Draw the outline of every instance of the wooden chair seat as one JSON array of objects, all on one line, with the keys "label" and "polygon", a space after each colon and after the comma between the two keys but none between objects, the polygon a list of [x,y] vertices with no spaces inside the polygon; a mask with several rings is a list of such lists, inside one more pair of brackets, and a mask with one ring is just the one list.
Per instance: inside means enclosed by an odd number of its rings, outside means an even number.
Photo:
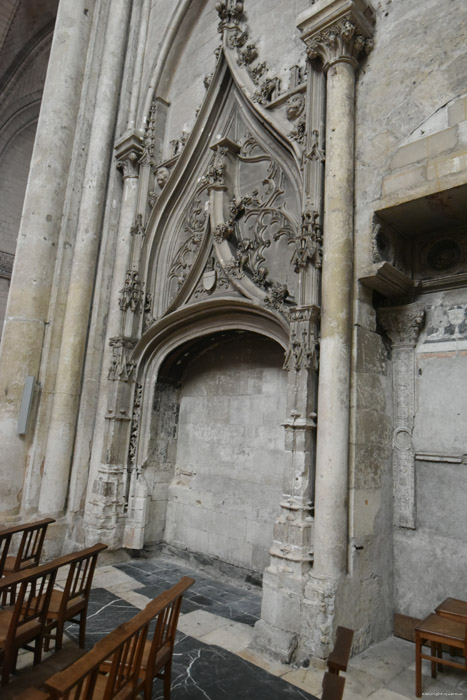
[{"label": "wooden chair seat", "polygon": [[17,556],[7,556],[5,560],[3,571],[4,575],[7,575],[17,571],[22,571],[31,568],[37,564],[26,561],[20,561],[17,566]]},{"label": "wooden chair seat", "polygon": [[64,600],[66,597],[64,592],[55,588],[52,592],[51,598],[48,610],[48,619],[57,619],[64,605],[64,610],[66,613],[67,618],[80,612],[86,604],[86,598],[82,595],[79,596],[71,600]]},{"label": "wooden chair seat", "polygon": [[[8,609],[0,611],[0,647],[4,647],[6,642],[7,636],[11,625],[14,612],[14,608],[8,608]],[[41,623],[36,620],[34,620],[24,624],[21,629],[21,635],[17,635],[17,641],[23,643],[27,643],[33,639],[39,632],[40,634]]]},{"label": "wooden chair seat", "polygon": [[[416,697],[422,697],[422,686],[421,663],[422,659],[429,660],[431,664],[431,676],[436,679],[438,666],[445,665],[467,671],[467,624],[436,614],[431,614],[415,628],[416,654]],[[464,663],[455,662],[442,657],[442,649],[443,645],[459,650],[464,657]],[[423,653],[423,647],[426,643],[430,644],[431,654]]]}]

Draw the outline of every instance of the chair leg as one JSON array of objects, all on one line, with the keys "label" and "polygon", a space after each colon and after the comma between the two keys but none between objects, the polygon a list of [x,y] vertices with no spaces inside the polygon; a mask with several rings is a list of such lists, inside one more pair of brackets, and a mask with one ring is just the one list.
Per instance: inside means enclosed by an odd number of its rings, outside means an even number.
[{"label": "chair leg", "polygon": [[[432,678],[436,678],[437,676],[437,664],[435,661],[431,661],[431,674]],[[437,643],[432,641],[430,644],[431,650],[431,656],[436,658],[437,654]]]},{"label": "chair leg", "polygon": [[86,627],[86,620],[87,610],[86,608],[81,611],[80,615],[79,630],[79,647],[84,649],[85,645]]},{"label": "chair leg", "polygon": [[[436,656],[441,659],[442,659],[442,643],[440,643],[438,642],[436,646],[437,646],[437,652]],[[443,665],[442,663],[438,663],[437,666],[438,671],[443,672]]]},{"label": "chair leg", "polygon": [[63,642],[64,623],[63,621],[57,620],[56,632],[55,641],[55,651],[61,650]]},{"label": "chair leg", "polygon": [[34,652],[33,664],[36,665],[40,663],[41,662],[42,654],[43,635],[41,634],[35,639]]},{"label": "chair leg", "polygon": [[422,694],[421,667],[421,647],[422,649],[420,634],[416,632],[416,677],[416,691],[415,693],[417,698],[421,698]]},{"label": "chair leg", "polygon": [[170,700],[171,684],[171,680],[172,658],[167,663],[164,668],[163,682],[164,686],[164,700]]}]

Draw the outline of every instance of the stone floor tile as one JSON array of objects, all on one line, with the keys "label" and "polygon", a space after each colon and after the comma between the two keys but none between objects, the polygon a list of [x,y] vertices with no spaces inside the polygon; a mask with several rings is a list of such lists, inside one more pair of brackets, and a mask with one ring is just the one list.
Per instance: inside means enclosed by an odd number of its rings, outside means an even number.
[{"label": "stone floor tile", "polygon": [[218,646],[228,651],[235,653],[247,647],[251,643],[253,635],[253,629],[247,625],[236,622],[229,622],[228,624],[204,635],[200,641],[206,644]]},{"label": "stone floor tile", "polygon": [[199,639],[205,635],[227,625],[229,621],[225,618],[215,615],[203,610],[197,610],[186,614],[179,620],[178,629],[186,635]]},{"label": "stone floor tile", "polygon": [[259,667],[271,674],[282,678],[285,674],[290,672],[290,666],[270,658],[253,649],[248,648],[238,651],[238,656]]},{"label": "stone floor tile", "polygon": [[[407,695],[402,695],[393,691],[389,690],[385,688],[381,688],[368,696],[368,700],[407,700]],[[351,698],[345,694],[345,700],[351,700]]]},{"label": "stone floor tile", "polygon": [[301,668],[292,670],[281,676],[283,680],[313,695],[320,695],[321,693],[323,676],[326,668],[320,669],[313,667],[310,668]]},{"label": "stone floor tile", "polygon": [[118,590],[119,597],[135,606],[136,607],[141,610],[145,608],[146,606],[152,599],[136,591],[130,590],[126,590],[112,589],[111,593],[112,592],[117,593]]},{"label": "stone floor tile", "polygon": [[394,637],[391,637],[373,646],[361,653],[351,659],[349,663],[349,669],[359,669],[368,673],[384,682],[386,684],[406,667],[408,660],[414,659],[415,649],[414,644]]},{"label": "stone floor tile", "polygon": [[113,566],[104,566],[96,569],[93,580],[93,588],[105,588],[114,591],[119,595],[123,591],[132,590],[143,587],[143,584],[139,582],[129,575]]},{"label": "stone floor tile", "polygon": [[346,690],[360,696],[360,698],[366,698],[380,688],[383,687],[383,681],[379,678],[373,675],[370,669],[366,672],[362,670],[354,668],[352,669],[349,668],[346,674],[346,685],[345,683]]}]

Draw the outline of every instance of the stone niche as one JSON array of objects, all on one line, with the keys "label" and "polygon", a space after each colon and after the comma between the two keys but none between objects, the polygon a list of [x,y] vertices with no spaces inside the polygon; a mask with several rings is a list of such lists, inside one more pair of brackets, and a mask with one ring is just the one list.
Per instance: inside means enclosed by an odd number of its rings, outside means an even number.
[{"label": "stone niche", "polygon": [[286,392],[287,374],[283,369],[284,351],[276,342],[254,333],[239,331],[231,333],[217,333],[189,348],[182,348],[163,369],[156,386],[151,444],[146,475],[152,494],[147,540],[157,541],[255,572],[262,572],[268,562],[274,524],[282,495],[284,460],[284,430],[282,426],[286,412]]},{"label": "stone niche", "polygon": [[467,485],[467,440],[465,430],[467,402],[463,388],[467,374],[467,223],[466,186],[463,185],[377,212],[374,236],[374,275],[365,279],[381,296],[375,297],[379,304],[378,317],[392,344],[393,423],[394,553],[394,601],[396,614],[422,618],[447,596],[465,597],[464,575],[467,559],[466,513],[464,496]]}]

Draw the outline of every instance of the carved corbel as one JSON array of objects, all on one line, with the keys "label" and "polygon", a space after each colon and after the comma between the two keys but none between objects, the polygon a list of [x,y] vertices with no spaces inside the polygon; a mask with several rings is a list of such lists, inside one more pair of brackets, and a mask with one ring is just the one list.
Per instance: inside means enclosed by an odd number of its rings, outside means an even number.
[{"label": "carved corbel", "polygon": [[143,153],[143,135],[139,132],[135,131],[126,135],[118,141],[115,147],[115,154],[117,161],[117,167],[123,171],[123,179],[138,177],[140,160]]},{"label": "carved corbel", "polygon": [[425,318],[425,311],[419,307],[406,307],[379,309],[378,314],[379,321],[391,339],[393,346],[393,407],[394,419],[393,448],[394,522],[397,526],[416,529],[415,476],[415,452],[412,439],[415,405],[415,346]]}]

